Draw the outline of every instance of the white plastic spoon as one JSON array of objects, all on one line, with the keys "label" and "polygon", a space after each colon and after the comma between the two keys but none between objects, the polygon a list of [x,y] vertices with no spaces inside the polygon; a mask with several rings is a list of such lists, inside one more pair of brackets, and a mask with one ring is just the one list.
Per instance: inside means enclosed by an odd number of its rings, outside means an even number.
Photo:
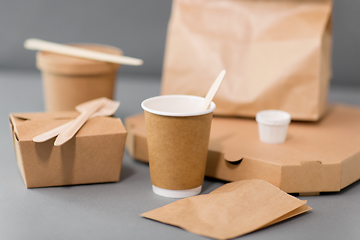
[{"label": "white plastic spoon", "polygon": [[210,104],[217,92],[219,88],[226,73],[226,71],[224,70],[222,70],[210,88],[199,110],[200,111],[204,111],[208,109]]}]

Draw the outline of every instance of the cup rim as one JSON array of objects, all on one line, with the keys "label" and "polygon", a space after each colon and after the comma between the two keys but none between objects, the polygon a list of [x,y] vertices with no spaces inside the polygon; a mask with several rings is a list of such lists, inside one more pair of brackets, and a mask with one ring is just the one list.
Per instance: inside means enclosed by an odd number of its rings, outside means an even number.
[{"label": "cup rim", "polygon": [[184,117],[191,116],[196,116],[205,115],[214,111],[216,107],[215,103],[212,101],[209,108],[207,110],[203,111],[186,113],[167,112],[163,111],[154,110],[149,108],[145,106],[146,104],[147,103],[156,99],[162,98],[166,99],[167,98],[186,98],[201,99],[205,99],[206,98],[197,96],[189,95],[159,95],[161,96],[157,96],[146,99],[141,103],[141,107],[146,111],[157,115],[168,116]]},{"label": "cup rim", "polygon": [[[260,124],[262,124],[272,126],[277,126],[289,124],[291,121],[291,115],[287,112],[280,110],[268,109],[270,110],[264,110],[257,112],[256,117],[256,121]],[[270,113],[276,113],[278,117],[279,118],[274,119],[267,116]]]}]

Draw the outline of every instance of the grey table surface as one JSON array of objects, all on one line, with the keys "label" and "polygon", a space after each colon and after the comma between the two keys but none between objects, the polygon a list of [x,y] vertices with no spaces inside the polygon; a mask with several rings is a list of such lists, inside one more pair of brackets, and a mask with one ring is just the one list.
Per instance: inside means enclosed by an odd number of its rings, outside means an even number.
[{"label": "grey table surface", "polygon": [[[0,184],[0,239],[164,239],[207,239],[201,236],[195,235],[179,228],[149,220],[140,217],[141,213],[163,206],[176,200],[159,197],[152,192],[148,165],[134,160],[125,152],[123,160],[120,182],[114,183],[31,189],[26,189],[17,166],[10,131],[8,118],[9,112],[35,112],[44,111],[42,92],[41,77],[38,72],[22,72],[0,71],[0,78]],[[312,207],[312,211],[258,231],[242,236],[241,239],[360,239],[360,182],[356,182],[340,192],[322,194],[318,196],[298,197],[303,200],[308,200],[308,205]],[[121,101],[121,106],[115,115],[123,120],[128,116],[142,112],[140,104],[143,99],[160,94],[160,79],[156,77],[144,77],[124,76],[120,73],[116,89],[116,99]],[[360,88],[332,86],[330,92],[330,101],[360,105]],[[208,193],[225,183],[212,179],[205,179],[202,193]]]}]

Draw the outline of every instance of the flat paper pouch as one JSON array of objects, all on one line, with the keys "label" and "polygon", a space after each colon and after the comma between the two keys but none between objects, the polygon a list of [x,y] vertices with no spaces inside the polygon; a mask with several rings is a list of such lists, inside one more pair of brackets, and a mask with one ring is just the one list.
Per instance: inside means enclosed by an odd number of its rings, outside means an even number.
[{"label": "flat paper pouch", "polygon": [[304,204],[307,202],[300,200],[288,194],[271,184],[263,180],[257,180],[246,180],[228,183],[208,194],[182,199],[157,209],[142,214],[143,217],[180,227],[190,232],[212,238],[221,239],[231,239],[254,231],[310,210],[311,208]]}]

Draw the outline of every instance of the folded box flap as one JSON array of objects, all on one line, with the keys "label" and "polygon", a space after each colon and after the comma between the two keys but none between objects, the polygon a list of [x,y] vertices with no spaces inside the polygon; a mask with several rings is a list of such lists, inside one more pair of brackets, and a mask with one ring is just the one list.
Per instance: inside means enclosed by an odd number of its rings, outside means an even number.
[{"label": "folded box flap", "polygon": [[[25,141],[31,141],[34,137],[59,126],[68,122],[80,114],[74,111],[72,112],[36,113],[16,113],[10,114],[10,119],[13,130],[18,140]],[[75,136],[86,136],[101,135],[121,133],[127,133],[120,119],[115,118],[111,117],[97,117],[87,121],[83,127],[79,131]]]},{"label": "folded box flap", "polygon": [[69,119],[77,117],[79,114],[78,112],[74,111],[65,111],[63,112],[54,112],[34,113],[12,113],[11,116],[13,116],[15,118],[22,120],[41,120],[60,119]]}]

